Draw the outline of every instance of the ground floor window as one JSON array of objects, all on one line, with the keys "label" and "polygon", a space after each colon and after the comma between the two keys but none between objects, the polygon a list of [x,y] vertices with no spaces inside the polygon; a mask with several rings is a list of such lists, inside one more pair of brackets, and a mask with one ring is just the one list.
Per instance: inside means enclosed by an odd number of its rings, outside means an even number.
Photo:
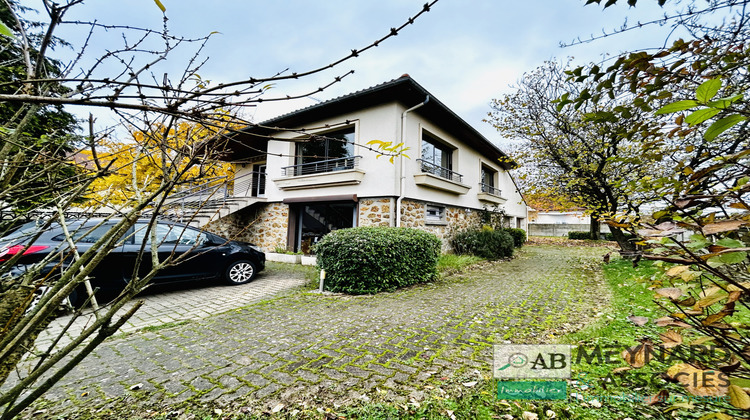
[{"label": "ground floor window", "polygon": [[317,203],[301,204],[298,209],[298,226],[296,250],[306,254],[313,254],[312,246],[318,242],[323,236],[335,230],[354,227],[356,223],[356,208],[357,204],[352,202],[334,203]]},{"label": "ground floor window", "polygon": [[427,224],[444,224],[446,221],[446,211],[445,207],[433,205],[426,205],[425,222]]}]

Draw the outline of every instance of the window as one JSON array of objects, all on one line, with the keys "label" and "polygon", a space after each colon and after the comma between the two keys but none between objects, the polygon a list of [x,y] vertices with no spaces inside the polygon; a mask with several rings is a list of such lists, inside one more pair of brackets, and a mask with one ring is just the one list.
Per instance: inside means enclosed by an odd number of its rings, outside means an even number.
[{"label": "window", "polygon": [[[445,178],[450,178],[450,175],[442,174],[441,170],[452,171],[452,149],[439,142],[427,134],[423,134],[421,158],[423,162],[427,163],[429,168],[434,168],[434,172],[430,171],[426,171]],[[423,164],[423,172],[425,168]]]},{"label": "window", "polygon": [[[188,228],[159,223],[155,227],[157,243],[160,245],[198,245],[205,242],[206,236],[202,232]],[[148,224],[136,224],[133,240],[135,244],[145,243],[149,246],[151,237],[150,231],[147,233]]]},{"label": "window", "polygon": [[499,195],[495,187],[495,180],[497,172],[493,169],[487,166],[482,165],[481,170],[481,192]]},{"label": "window", "polygon": [[294,175],[300,175],[334,171],[339,170],[351,169],[355,166],[353,157],[355,136],[354,127],[348,129],[322,134],[319,138],[314,137],[308,141],[296,143],[296,158]]},{"label": "window", "polygon": [[427,224],[443,224],[446,222],[445,211],[445,207],[432,205],[426,205],[425,222]]},{"label": "window", "polygon": [[[82,226],[70,232],[73,242],[78,243],[94,243],[103,237],[114,225],[110,223],[99,226],[92,230],[93,226],[87,225]],[[52,238],[57,241],[65,241],[67,240],[64,234],[62,234]]]}]

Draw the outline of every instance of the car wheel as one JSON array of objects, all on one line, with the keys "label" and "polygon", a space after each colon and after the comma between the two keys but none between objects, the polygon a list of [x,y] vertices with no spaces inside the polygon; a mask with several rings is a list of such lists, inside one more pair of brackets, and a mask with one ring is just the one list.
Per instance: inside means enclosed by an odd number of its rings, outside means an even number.
[{"label": "car wheel", "polygon": [[251,281],[255,278],[257,272],[255,264],[248,260],[239,260],[231,263],[227,268],[225,274],[225,278],[226,282],[232,285],[237,285],[247,283]]}]

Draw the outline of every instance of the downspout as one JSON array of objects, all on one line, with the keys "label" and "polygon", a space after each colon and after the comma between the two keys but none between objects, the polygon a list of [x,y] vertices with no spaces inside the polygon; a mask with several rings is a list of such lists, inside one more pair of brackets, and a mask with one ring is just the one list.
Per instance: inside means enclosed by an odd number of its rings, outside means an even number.
[{"label": "downspout", "polygon": [[[403,155],[402,153],[399,157],[400,165],[400,172],[399,195],[396,204],[396,227],[401,227],[401,206],[405,191],[405,182],[406,178],[404,174],[405,170],[405,165]],[[425,105],[429,102],[430,96],[427,94],[425,101],[406,110],[402,113],[401,120],[401,137],[400,142],[405,145],[406,141],[406,117],[408,113],[417,109]]]}]

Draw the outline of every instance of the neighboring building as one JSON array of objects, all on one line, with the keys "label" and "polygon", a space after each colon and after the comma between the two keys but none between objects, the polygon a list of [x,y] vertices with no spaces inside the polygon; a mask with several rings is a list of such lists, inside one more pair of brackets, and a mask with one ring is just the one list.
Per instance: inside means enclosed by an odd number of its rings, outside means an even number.
[{"label": "neighboring building", "polygon": [[583,212],[585,211],[537,211],[530,209],[529,212],[529,223],[534,224],[589,224],[591,221],[591,217]]},{"label": "neighboring building", "polygon": [[[293,112],[245,129],[230,144],[230,149],[225,159],[235,164],[236,172],[232,198],[220,214],[224,217],[209,224],[207,228],[226,234],[234,234],[269,251],[281,248],[308,253],[311,246],[329,231],[356,226],[401,226],[425,229],[445,239],[454,232],[479,221],[482,209],[502,209],[510,226],[526,229],[527,208],[508,171],[511,163],[505,154],[408,76],[404,77]],[[409,156],[391,161],[365,145],[372,140],[404,142]]]}]

